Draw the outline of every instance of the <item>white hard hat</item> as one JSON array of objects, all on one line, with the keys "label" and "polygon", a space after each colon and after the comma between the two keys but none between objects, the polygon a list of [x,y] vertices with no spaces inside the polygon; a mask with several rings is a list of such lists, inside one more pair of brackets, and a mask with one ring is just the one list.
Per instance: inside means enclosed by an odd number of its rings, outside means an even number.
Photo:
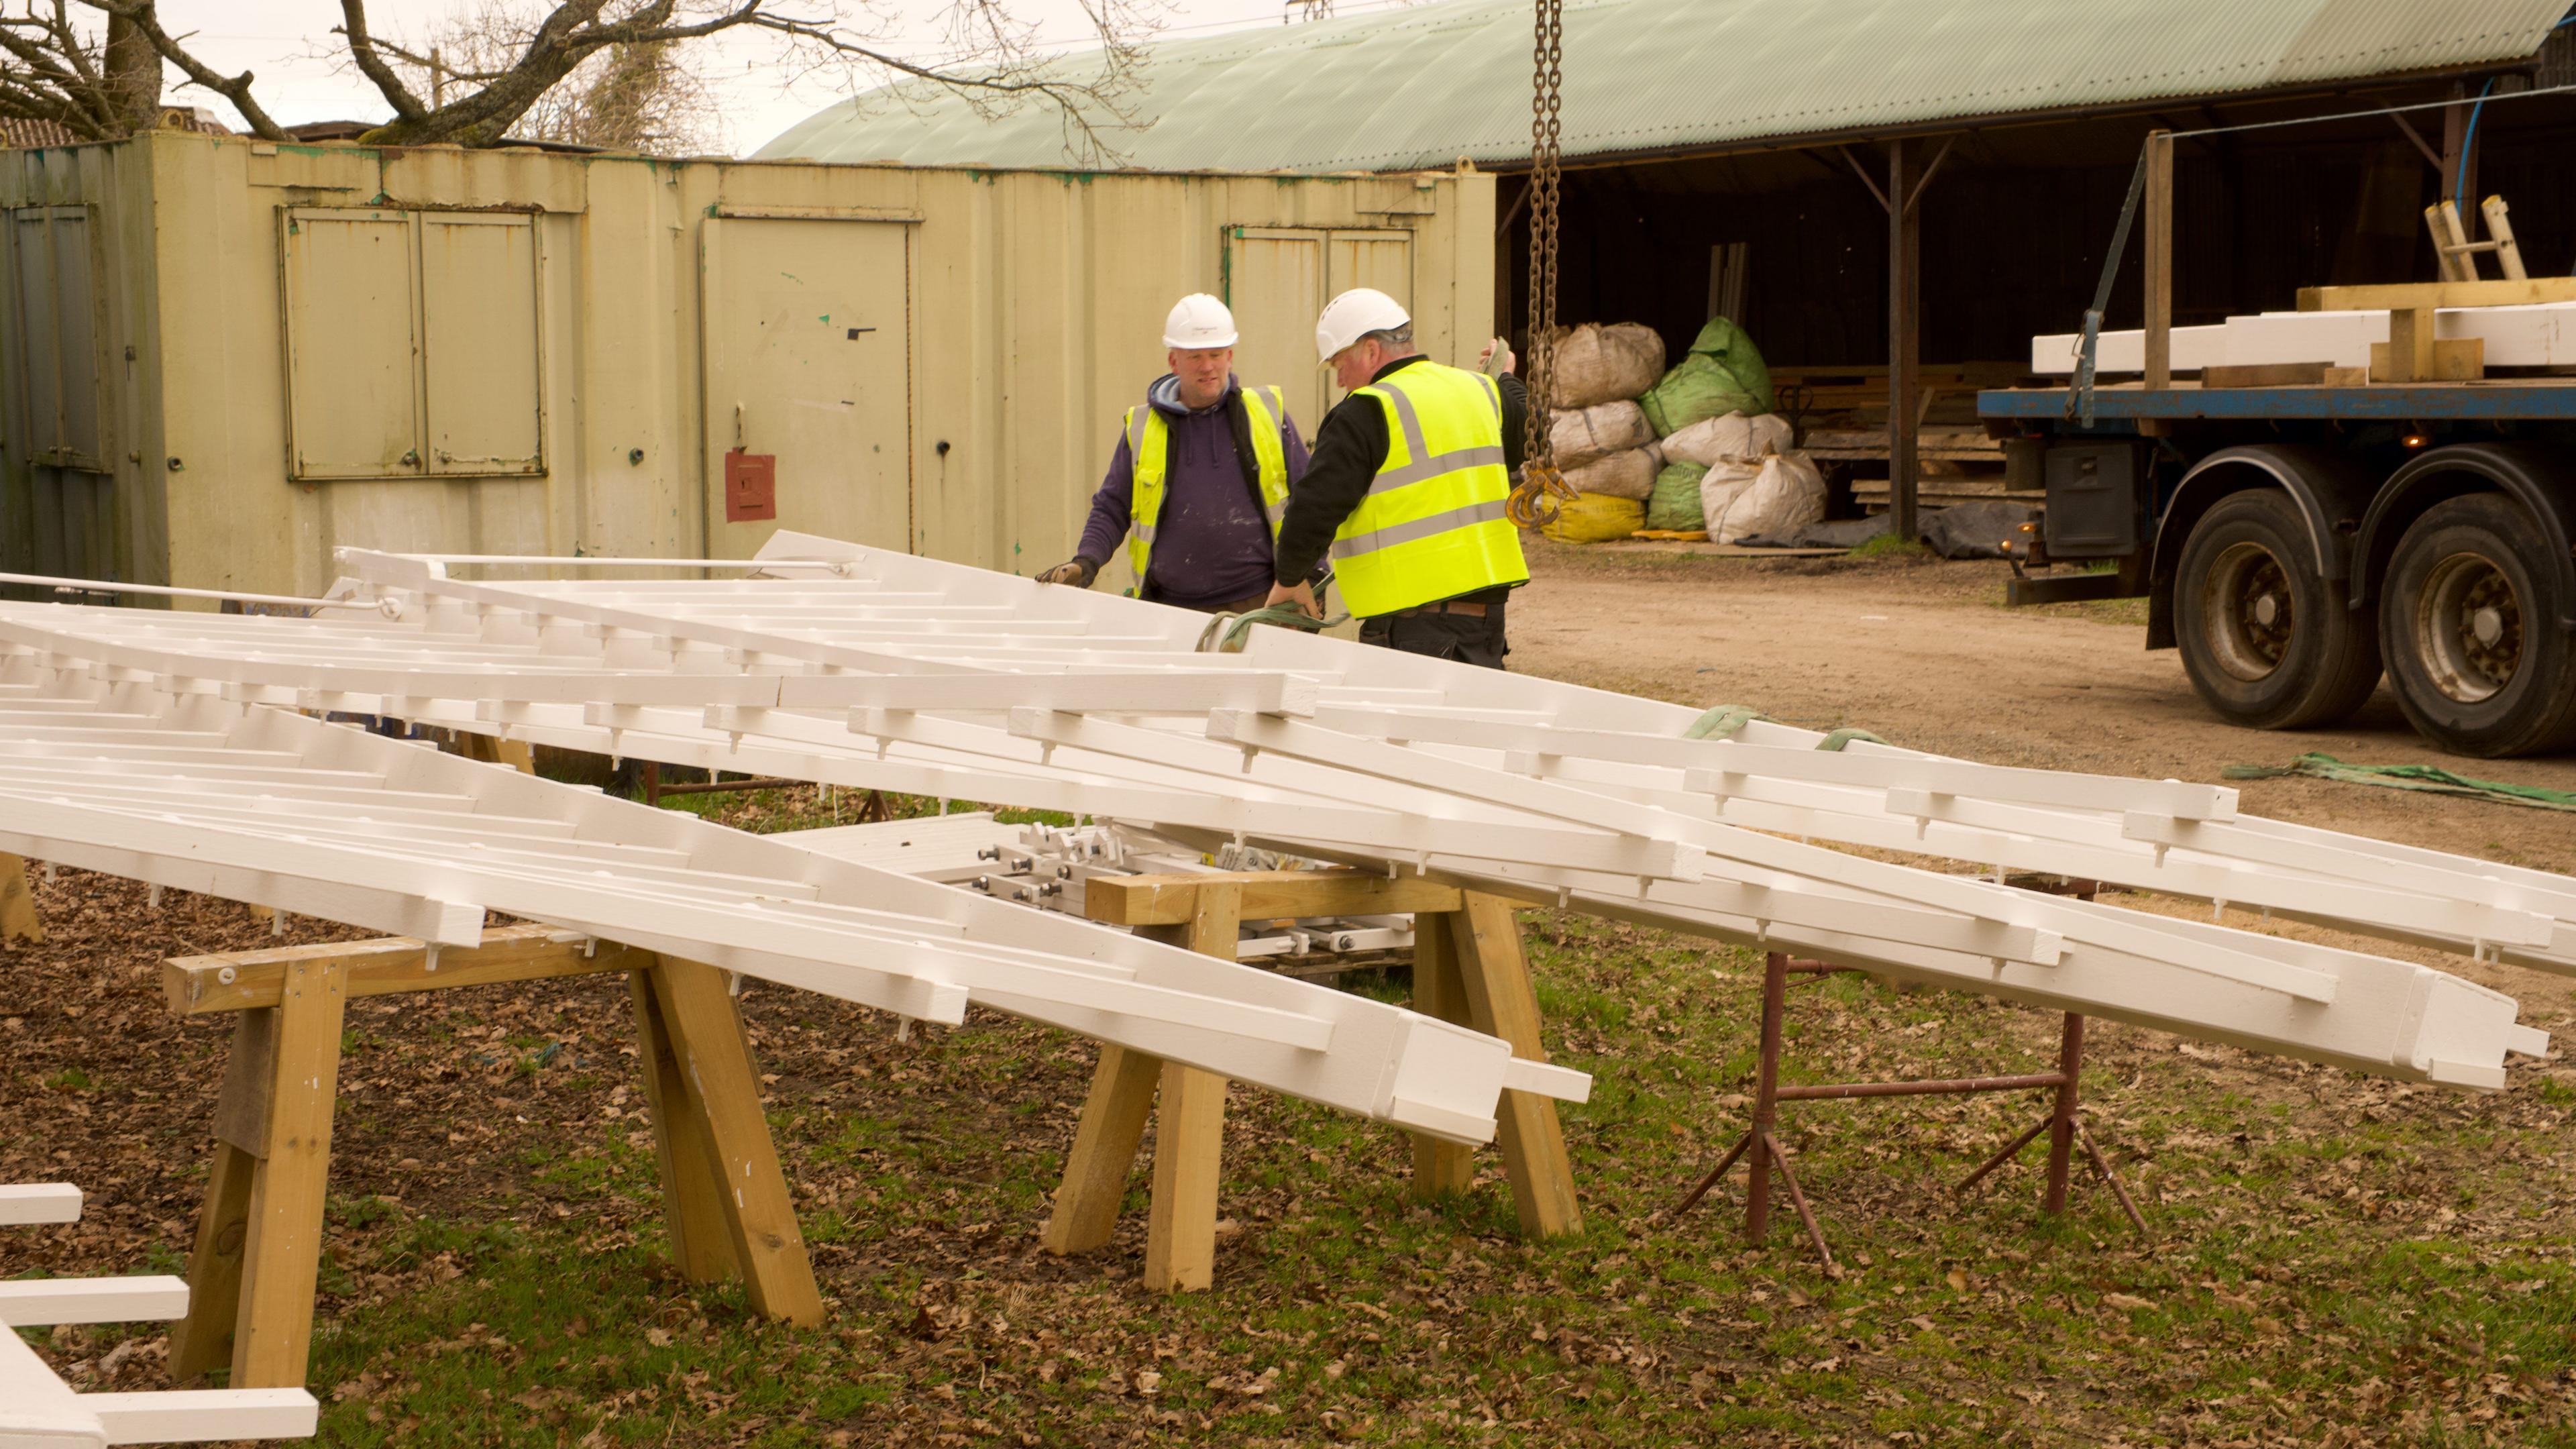
[{"label": "white hard hat", "polygon": [[1229,348],[1236,344],[1238,336],[1236,325],[1229,308],[1216,297],[1201,292],[1183,297],[1167,316],[1164,341],[1168,348],[1186,350]]},{"label": "white hard hat", "polygon": [[1356,288],[1339,294],[1324,309],[1317,324],[1316,337],[1320,357],[1325,363],[1369,333],[1408,326],[1411,320],[1405,308],[1389,295],[1371,288]]}]

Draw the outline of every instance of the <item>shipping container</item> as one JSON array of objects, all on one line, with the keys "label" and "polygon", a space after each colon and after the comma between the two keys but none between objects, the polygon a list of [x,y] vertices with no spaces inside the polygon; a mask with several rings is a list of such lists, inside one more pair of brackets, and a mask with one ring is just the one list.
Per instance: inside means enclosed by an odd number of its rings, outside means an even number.
[{"label": "shipping container", "polygon": [[0,569],[197,587],[311,594],[331,582],[336,545],[411,551],[743,557],[784,527],[1028,574],[1067,557],[1128,407],[1164,369],[1160,325],[1178,296],[1199,289],[1228,298],[1242,327],[1237,374],[1281,387],[1308,437],[1335,395],[1312,350],[1315,314],[1334,291],[1371,284],[1407,300],[1429,356],[1470,366],[1492,326],[1492,179],[1477,172],[1312,176],[894,167],[501,150],[304,145],[165,131],[115,143],[0,152],[7,257],[0,306]]}]

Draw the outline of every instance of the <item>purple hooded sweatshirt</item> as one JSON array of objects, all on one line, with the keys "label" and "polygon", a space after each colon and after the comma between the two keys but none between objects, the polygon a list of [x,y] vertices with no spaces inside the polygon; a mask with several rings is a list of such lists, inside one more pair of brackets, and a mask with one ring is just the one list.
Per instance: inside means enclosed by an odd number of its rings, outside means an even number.
[{"label": "purple hooded sweatshirt", "polygon": [[[1180,402],[1176,378],[1166,374],[1148,388],[1148,403],[1164,416],[1170,442],[1163,502],[1143,597],[1186,607],[1213,608],[1267,592],[1272,576],[1272,536],[1254,484],[1246,478],[1229,414],[1239,411],[1240,383],[1230,377],[1225,397],[1209,408],[1193,411]],[[1123,429],[1108,472],[1095,496],[1077,554],[1097,566],[1111,560],[1128,533],[1132,522],[1133,461]],[[1303,475],[1309,457],[1292,421],[1283,414],[1278,426],[1290,484]]]}]

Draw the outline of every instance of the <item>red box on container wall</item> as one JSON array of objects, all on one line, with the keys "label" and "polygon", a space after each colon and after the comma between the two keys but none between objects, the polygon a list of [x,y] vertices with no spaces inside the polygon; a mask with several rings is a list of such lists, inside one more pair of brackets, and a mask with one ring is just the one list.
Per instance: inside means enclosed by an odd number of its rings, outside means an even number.
[{"label": "red box on container wall", "polygon": [[775,482],[776,478],[776,455],[752,454],[736,449],[725,454],[725,498],[727,522],[774,520],[776,516]]}]

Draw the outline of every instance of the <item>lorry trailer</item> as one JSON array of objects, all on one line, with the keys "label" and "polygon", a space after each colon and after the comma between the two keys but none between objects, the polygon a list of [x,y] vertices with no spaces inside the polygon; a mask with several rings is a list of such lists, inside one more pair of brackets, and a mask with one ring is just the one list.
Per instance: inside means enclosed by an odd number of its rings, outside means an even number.
[{"label": "lorry trailer", "polygon": [[[2449,752],[2493,758],[2576,746],[2576,378],[2553,366],[2528,376],[2379,383],[2337,368],[2327,381],[2221,387],[2190,380],[1988,390],[1979,395],[1979,412],[2007,449],[2008,473],[2044,480],[2048,504],[2036,537],[2016,547],[2013,602],[2145,596],[2150,649],[2177,648],[2199,698],[2228,721],[2265,730],[2330,725],[2357,710],[2384,676],[2413,727]],[[2094,572],[2038,577],[2025,564],[2088,563]]]}]

